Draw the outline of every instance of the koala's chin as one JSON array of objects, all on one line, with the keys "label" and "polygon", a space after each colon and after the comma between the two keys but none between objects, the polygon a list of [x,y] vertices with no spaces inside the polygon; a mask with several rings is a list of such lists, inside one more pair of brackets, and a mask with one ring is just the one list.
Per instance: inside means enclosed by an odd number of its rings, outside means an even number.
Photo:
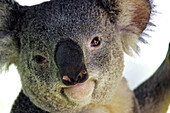
[{"label": "koala's chin", "polygon": [[93,92],[95,85],[94,81],[90,80],[87,81],[83,83],[79,83],[71,87],[63,88],[63,92],[66,97],[67,98],[71,101],[76,102],[80,102],[89,101],[91,98],[91,96]]}]

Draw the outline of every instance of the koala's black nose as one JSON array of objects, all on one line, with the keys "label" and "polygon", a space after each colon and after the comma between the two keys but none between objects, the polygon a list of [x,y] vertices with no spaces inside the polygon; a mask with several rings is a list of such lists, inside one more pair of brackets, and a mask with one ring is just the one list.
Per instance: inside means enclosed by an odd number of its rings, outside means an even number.
[{"label": "koala's black nose", "polygon": [[66,41],[62,41],[57,44],[55,54],[55,61],[59,69],[60,74],[59,74],[62,81],[65,85],[73,85],[79,83],[81,83],[87,80],[88,79],[88,75],[84,62],[83,57],[83,53],[79,45],[74,42],[71,40],[64,40]]}]

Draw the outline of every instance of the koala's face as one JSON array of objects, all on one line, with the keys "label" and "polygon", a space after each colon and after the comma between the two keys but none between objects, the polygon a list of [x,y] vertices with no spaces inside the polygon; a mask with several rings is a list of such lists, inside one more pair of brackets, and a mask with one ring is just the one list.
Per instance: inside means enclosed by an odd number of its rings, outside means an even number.
[{"label": "koala's face", "polygon": [[20,40],[20,53],[18,67],[24,92],[34,104],[47,111],[52,112],[62,111],[63,110],[78,109],[90,103],[106,103],[112,97],[117,84],[120,81],[123,69],[123,55],[121,41],[118,37],[119,32],[116,31],[115,23],[110,21],[107,13],[97,1],[81,0],[58,0],[40,4],[42,5],[22,9],[22,16],[20,30],[17,35]]},{"label": "koala's face", "polygon": [[148,0],[54,0],[38,5],[29,7],[25,6],[21,6],[12,0],[0,0],[0,71],[3,66],[7,67],[11,64],[15,64],[17,67],[21,77],[23,91],[35,105],[46,111],[52,112],[69,113],[79,112],[83,107],[90,104],[100,103],[97,105],[107,104],[114,94],[116,87],[121,79],[121,77],[123,70],[123,50],[129,54],[133,51],[138,52],[137,42],[145,40],[139,36],[146,27],[146,26],[149,21],[151,10],[151,6]]}]

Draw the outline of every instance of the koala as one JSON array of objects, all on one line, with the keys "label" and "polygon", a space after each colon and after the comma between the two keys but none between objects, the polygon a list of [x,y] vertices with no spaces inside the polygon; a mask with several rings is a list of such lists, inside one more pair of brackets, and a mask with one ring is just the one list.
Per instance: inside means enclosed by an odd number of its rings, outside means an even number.
[{"label": "koala", "polygon": [[151,2],[148,0],[53,0],[32,6],[22,6],[12,0],[0,0],[0,70],[7,69],[12,63],[16,66],[21,78],[22,90],[15,101],[11,110],[11,113],[165,113],[170,102],[170,72],[169,53],[163,64],[153,76],[136,89],[134,91],[130,90],[125,79],[122,75],[124,68],[124,52],[132,56],[134,52],[138,53],[139,51],[138,42],[146,42],[141,36],[143,30],[148,26],[152,8]]}]

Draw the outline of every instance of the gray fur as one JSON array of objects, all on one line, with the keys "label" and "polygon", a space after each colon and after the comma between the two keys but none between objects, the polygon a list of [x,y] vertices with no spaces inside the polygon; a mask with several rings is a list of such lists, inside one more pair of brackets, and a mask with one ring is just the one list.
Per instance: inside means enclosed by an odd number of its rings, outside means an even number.
[{"label": "gray fur", "polygon": [[[11,63],[16,65],[22,81],[22,91],[15,102],[11,112],[16,113],[20,112],[25,113],[30,113],[35,112],[39,113],[47,112],[70,113],[78,113],[83,112],[83,109],[88,112],[88,108],[97,112],[101,110],[104,112],[112,111],[111,109],[107,109],[103,105],[107,106],[110,100],[114,99],[114,94],[122,94],[121,89],[119,92],[120,83],[126,86],[126,84],[122,78],[122,74],[124,67],[124,60],[123,51],[130,54],[131,49],[138,53],[137,42],[142,40],[140,35],[148,23],[151,9],[149,2],[147,1],[140,0],[135,4],[131,1],[122,0],[122,2],[115,0],[54,0],[37,5],[28,7],[19,5],[12,0],[0,0],[0,69],[5,66],[8,67]],[[66,49],[60,49],[61,52],[57,53],[58,47],[62,48],[61,43],[62,41],[66,42],[71,39],[71,44],[75,45],[74,55],[76,55],[76,50],[79,50],[78,58],[85,68],[84,68],[90,77],[90,83],[93,82],[94,86],[88,86],[93,88],[92,93],[85,99],[80,100],[72,98],[76,96],[81,98],[81,96],[70,93],[62,82],[63,75],[61,73],[63,67],[71,65],[74,66],[75,61],[66,62],[64,66],[59,64],[60,61],[56,60],[56,57],[60,56],[60,59],[64,61],[64,57],[69,59],[69,54],[64,56],[60,55],[56,56],[56,54],[68,52]],[[124,111],[130,113],[139,111],[137,102],[132,92],[128,88],[129,100],[129,109]],[[94,48],[89,45],[94,35],[100,37],[101,43],[98,48]],[[38,55],[44,56],[46,60],[45,64],[40,64],[34,59]],[[122,106],[128,106],[123,101]],[[89,108],[94,105],[95,109]],[[143,16],[139,16],[139,14],[146,14]],[[136,14],[138,10],[142,12]],[[127,2],[129,6],[125,6]],[[80,92],[72,92],[76,94]],[[139,6],[143,3],[142,7]],[[121,19],[124,20],[122,23]]]}]

